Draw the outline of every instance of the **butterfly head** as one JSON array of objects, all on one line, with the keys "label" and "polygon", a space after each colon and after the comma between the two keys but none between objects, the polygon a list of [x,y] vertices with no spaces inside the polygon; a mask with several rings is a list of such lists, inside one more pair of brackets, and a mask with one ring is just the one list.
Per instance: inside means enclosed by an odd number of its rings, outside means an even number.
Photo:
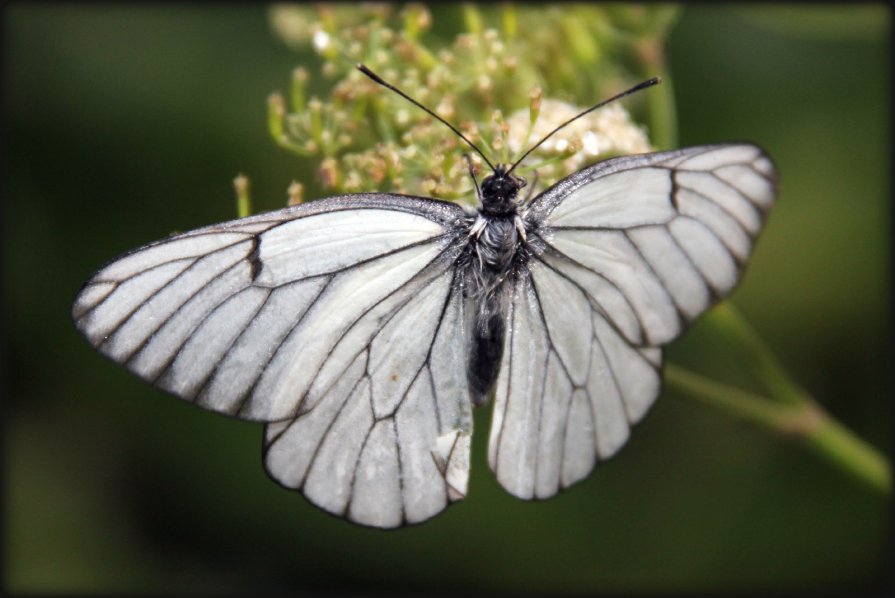
[{"label": "butterfly head", "polygon": [[494,169],[493,173],[484,178],[481,189],[482,209],[483,213],[494,216],[505,216],[514,214],[518,205],[516,200],[519,190],[526,186],[527,182],[524,178],[510,173],[505,165],[498,164]]}]

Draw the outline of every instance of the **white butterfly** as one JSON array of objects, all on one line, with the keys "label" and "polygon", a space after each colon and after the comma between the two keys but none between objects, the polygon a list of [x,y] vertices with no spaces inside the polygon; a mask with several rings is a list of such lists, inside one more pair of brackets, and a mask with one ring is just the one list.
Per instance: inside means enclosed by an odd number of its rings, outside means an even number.
[{"label": "white butterfly", "polygon": [[774,164],[760,148],[749,144],[726,144],[615,158],[581,170],[523,204],[516,198],[525,181],[500,164],[482,183],[478,211],[432,199],[385,193],[344,195],[198,229],[139,248],[109,263],[88,281],[74,302],[73,316],[78,328],[99,351],[159,388],[209,410],[267,423],[263,463],[270,476],[285,487],[296,489],[321,508],[364,525],[389,528],[424,521],[466,495],[473,407],[495,396],[488,460],[502,486],[521,499],[547,498],[584,477],[625,443],[631,426],[643,417],[660,391],[661,346],[676,338],[688,323],[734,287],[776,193]]}]

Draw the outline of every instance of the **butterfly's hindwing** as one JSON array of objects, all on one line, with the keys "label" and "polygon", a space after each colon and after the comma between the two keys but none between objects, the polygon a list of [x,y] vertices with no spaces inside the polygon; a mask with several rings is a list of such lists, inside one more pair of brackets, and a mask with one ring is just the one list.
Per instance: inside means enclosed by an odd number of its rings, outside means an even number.
[{"label": "butterfly's hindwing", "polygon": [[540,262],[532,262],[528,274],[518,279],[508,317],[508,337],[495,400],[488,460],[504,489],[521,498],[546,498],[586,476],[598,461],[614,454],[627,441],[630,425],[642,418],[658,393],[660,352],[656,349],[632,347],[607,321],[580,287]]},{"label": "butterfly's hindwing", "polygon": [[362,524],[389,527],[424,521],[466,493],[471,427],[471,408],[465,374],[465,352],[464,301],[453,272],[447,270],[384,307],[371,318],[385,321],[346,370],[340,373],[310,409],[294,420],[268,425],[265,446],[265,464],[269,474],[285,486],[302,490],[316,505]]}]

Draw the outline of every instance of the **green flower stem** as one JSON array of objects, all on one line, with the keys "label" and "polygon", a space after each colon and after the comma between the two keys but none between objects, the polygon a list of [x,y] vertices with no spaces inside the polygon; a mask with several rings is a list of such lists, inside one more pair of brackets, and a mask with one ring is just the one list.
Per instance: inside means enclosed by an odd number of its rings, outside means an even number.
[{"label": "green flower stem", "polygon": [[728,300],[718,305],[710,312],[706,320],[715,331],[740,353],[746,368],[754,373],[757,379],[761,381],[776,400],[787,404],[798,405],[811,400],[809,393],[800,387],[790,376],[755,331]]},{"label": "green flower stem", "polygon": [[[646,100],[648,104],[648,122],[650,137],[654,146],[662,151],[677,147],[677,124],[673,85],[663,68],[660,75],[663,80],[654,93],[648,94]],[[655,72],[648,76],[655,76]]]},{"label": "green flower stem", "polygon": [[641,58],[640,74],[643,79],[659,76],[662,80],[662,84],[651,90],[644,97],[647,108],[647,122],[650,138],[654,147],[661,150],[666,150],[678,147],[678,132],[674,89],[671,78],[665,63],[665,55],[663,47],[665,40],[660,38],[640,40],[638,44],[639,49],[638,54]]},{"label": "green flower stem", "polygon": [[239,174],[233,181],[237,202],[237,216],[242,219],[252,214],[249,179],[244,174]]},{"label": "green flower stem", "polygon": [[474,34],[480,34],[484,28],[483,18],[477,7],[473,4],[469,3],[464,3],[462,7],[462,12],[465,25],[467,31]]},{"label": "green flower stem", "polygon": [[505,3],[500,5],[500,10],[503,34],[506,39],[511,40],[516,37],[518,28],[517,12],[515,6],[510,3]]},{"label": "green flower stem", "polygon": [[892,489],[890,466],[886,458],[877,450],[829,415],[806,391],[793,382],[758,336],[730,304],[722,304],[715,309],[714,326],[744,351],[749,366],[770,389],[773,399],[722,384],[671,364],[665,367],[665,380],[668,385],[738,417],[748,420],[784,435],[797,438],[819,455],[873,489],[888,497]]},{"label": "green flower stem", "polygon": [[670,363],[664,367],[664,377],[666,385],[686,393],[736,416],[779,431],[790,430],[796,428],[791,424],[799,414],[798,409],[777,405],[759,395],[720,383]]},{"label": "green flower stem", "polygon": [[813,403],[816,412],[820,416],[810,433],[805,435],[805,441],[819,454],[855,476],[887,497],[891,496],[892,486],[890,465],[886,457],[820,408]]}]

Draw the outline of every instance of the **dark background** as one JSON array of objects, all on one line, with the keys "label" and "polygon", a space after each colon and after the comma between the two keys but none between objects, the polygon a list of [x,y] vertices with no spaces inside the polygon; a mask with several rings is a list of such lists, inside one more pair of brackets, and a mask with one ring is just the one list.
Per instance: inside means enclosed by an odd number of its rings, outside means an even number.
[{"label": "dark background", "polygon": [[[487,413],[478,414],[469,497],[425,525],[394,532],[361,529],[327,515],[268,480],[259,463],[262,427],[213,415],[164,395],[98,355],[75,331],[68,312],[75,293],[95,268],[124,251],[166,235],[235,216],[231,179],[241,171],[251,176],[256,211],[282,207],[290,180],[302,180],[314,198],[311,167],[276,148],[267,136],[265,97],[288,86],[291,69],[304,61],[271,35],[264,8],[224,5],[216,7],[12,4],[3,11],[4,203],[3,225],[4,585],[11,591],[172,591],[352,589],[552,591],[713,591],[877,589],[889,581],[889,503],[795,443],[668,390],[620,454],[576,487],[547,502],[526,504],[500,489],[485,463]],[[781,195],[733,301],[792,373],[833,415],[878,448],[888,453],[890,409],[890,12],[880,6],[713,6],[687,6],[668,46],[682,145],[741,139],[757,140],[774,157],[781,173]],[[739,367],[699,322],[668,351],[669,360],[710,374]]]}]

